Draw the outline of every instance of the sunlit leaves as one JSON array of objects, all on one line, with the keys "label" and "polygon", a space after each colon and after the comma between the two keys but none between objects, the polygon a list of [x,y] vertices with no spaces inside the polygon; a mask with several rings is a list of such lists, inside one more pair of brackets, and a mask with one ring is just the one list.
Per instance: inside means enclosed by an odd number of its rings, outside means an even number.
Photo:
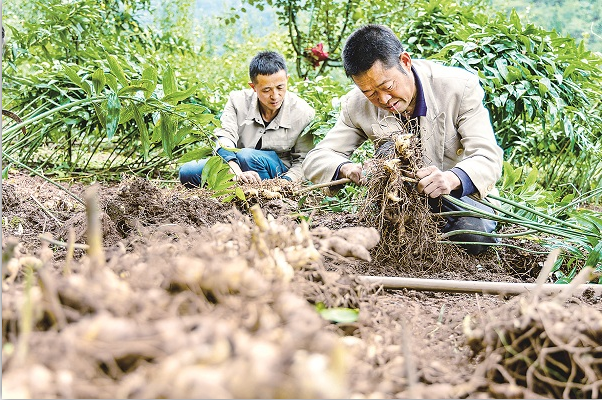
[{"label": "sunlit leaves", "polygon": [[212,156],[207,161],[203,169],[201,176],[201,187],[205,187],[213,192],[213,197],[222,197],[222,201],[226,202],[230,201],[236,197],[242,200],[245,200],[245,196],[242,190],[233,179],[235,175],[230,172],[230,167],[226,164],[220,156]]},{"label": "sunlit leaves", "polygon": [[168,65],[165,69],[162,82],[163,86],[163,91],[165,95],[170,95],[176,92],[177,90],[177,86],[173,69]]},{"label": "sunlit leaves", "polygon": [[103,93],[104,88],[106,84],[106,78],[104,73],[102,69],[101,68],[97,68],[95,72],[92,75],[92,80],[96,95],[99,96]]},{"label": "sunlit leaves", "polygon": [[113,92],[109,92],[107,96],[107,116],[106,123],[107,135],[108,139],[112,139],[118,127],[121,104],[119,99],[117,95]]},{"label": "sunlit leaves", "polygon": [[116,57],[112,55],[108,55],[107,60],[108,61],[110,70],[117,80],[123,87],[128,86],[128,82],[127,80],[124,72]]}]

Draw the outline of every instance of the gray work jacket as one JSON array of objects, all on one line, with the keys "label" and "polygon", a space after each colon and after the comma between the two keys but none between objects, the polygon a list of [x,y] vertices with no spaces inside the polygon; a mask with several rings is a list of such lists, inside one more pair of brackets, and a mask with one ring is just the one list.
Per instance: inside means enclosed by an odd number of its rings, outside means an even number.
[{"label": "gray work jacket", "polygon": [[297,95],[287,91],[281,108],[277,115],[266,127],[261,116],[257,94],[251,89],[245,89],[231,92],[220,119],[222,127],[214,131],[221,147],[239,148],[255,148],[261,138],[261,150],[274,150],[281,160],[289,169],[285,175],[296,181],[303,179],[302,163],[308,151],[314,147],[312,134],[303,134],[305,129],[315,117],[315,111],[308,103]]},{"label": "gray work jacket", "polygon": [[[503,160],[503,153],[496,140],[491,123],[489,113],[483,104],[484,93],[477,76],[461,68],[449,67],[427,60],[413,60],[412,64],[421,82],[427,106],[427,115],[419,118],[421,144],[423,151],[423,161],[426,166],[434,165],[443,171],[449,170],[453,167],[461,168],[470,178],[478,191],[477,195],[482,198],[495,189],[495,184],[501,176]],[[342,97],[340,115],[335,125],[306,157],[303,166],[305,176],[310,180],[317,183],[326,182],[332,180],[338,166],[349,159],[354,150],[367,140],[379,139],[391,129],[395,129],[394,124],[389,123],[395,118],[391,112],[374,106],[357,87]]]}]

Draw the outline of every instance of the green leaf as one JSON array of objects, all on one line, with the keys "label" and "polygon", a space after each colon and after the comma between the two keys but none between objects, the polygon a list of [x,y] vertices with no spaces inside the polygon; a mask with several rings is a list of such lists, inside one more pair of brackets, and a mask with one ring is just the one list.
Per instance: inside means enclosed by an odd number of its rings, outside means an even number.
[{"label": "green leaf", "polygon": [[602,264],[602,241],[600,241],[590,252],[587,259],[585,263],[585,266],[589,266],[595,269],[599,269]]},{"label": "green leaf", "polygon": [[7,178],[8,180],[8,172],[11,165],[10,162],[6,167],[2,169],[2,179],[6,180]]},{"label": "green leaf", "polygon": [[327,308],[319,310],[319,314],[325,319],[332,322],[339,323],[348,323],[357,322],[359,315],[359,310],[355,309],[337,307],[335,308]]},{"label": "green leaf", "polygon": [[106,78],[104,73],[102,69],[98,67],[92,75],[92,80],[96,95],[99,96],[101,95],[103,90],[106,83]]},{"label": "green leaf", "polygon": [[207,161],[203,169],[201,176],[201,188],[206,184],[211,185],[215,180],[215,175],[219,170],[222,163],[222,158],[219,156],[211,156]]},{"label": "green leaf", "polygon": [[116,78],[114,75],[110,74],[106,75],[105,73],[106,82],[107,80],[107,84],[116,94],[118,90],[118,83]]},{"label": "green leaf", "polygon": [[526,189],[530,189],[535,187],[536,185],[537,180],[538,176],[538,170],[534,167],[530,172],[528,176],[526,177],[524,186],[522,186]]},{"label": "green leaf", "polygon": [[195,85],[185,91],[176,91],[169,94],[165,96],[162,100],[167,103],[174,105],[180,101],[184,100],[188,98],[197,91],[199,86]]},{"label": "green leaf", "polygon": [[184,163],[190,161],[196,160],[200,160],[209,156],[213,153],[213,152],[212,148],[208,147],[202,147],[193,150],[186,153],[178,159],[179,164],[180,163]]},{"label": "green leaf", "polygon": [[107,59],[109,64],[110,69],[112,73],[122,86],[128,86],[128,82],[125,75],[123,70],[119,64],[116,57],[112,55],[108,55]]},{"label": "green leaf", "polygon": [[103,129],[106,129],[106,122],[107,114],[105,108],[101,107],[98,103],[94,103],[92,104],[96,112],[97,117]]},{"label": "green leaf", "polygon": [[167,96],[177,91],[177,86],[173,69],[168,65],[164,73],[162,82],[164,95]]},{"label": "green leaf", "polygon": [[83,80],[82,79],[77,73],[74,69],[66,65],[63,65],[65,73],[69,78],[72,81],[86,92],[88,96],[92,96],[91,89],[89,83]]},{"label": "green leaf", "polygon": [[120,113],[121,105],[118,97],[115,92],[110,91],[107,97],[107,119],[106,123],[107,135],[108,139],[112,139],[117,129],[119,122]]},{"label": "green leaf", "polygon": [[72,82],[81,87],[82,87],[81,84],[82,80],[75,70],[67,65],[64,65],[63,68],[66,74]]},{"label": "green leaf", "polygon": [[118,91],[118,95],[122,96],[131,93],[135,93],[140,91],[145,92],[146,92],[147,88],[143,85],[129,85],[123,87]]},{"label": "green leaf", "polygon": [[176,125],[171,115],[170,114],[161,112],[160,122],[161,130],[161,136],[163,149],[170,159],[172,156],[172,151],[175,146],[175,141]]},{"label": "green leaf", "polygon": [[144,161],[147,161],[150,147],[150,142],[148,130],[142,114],[137,106],[134,103],[132,106],[133,117],[140,132],[141,149],[141,153],[143,156]]},{"label": "green leaf", "polygon": [[157,84],[158,77],[156,69],[152,66],[148,66],[143,70],[142,77],[142,81],[143,79],[142,85],[146,87],[145,96],[147,99],[151,96],[155,89]]},{"label": "green leaf", "polygon": [[240,186],[237,186],[235,190],[235,194],[240,200],[245,201],[246,201],[246,197],[244,193],[244,192]]}]

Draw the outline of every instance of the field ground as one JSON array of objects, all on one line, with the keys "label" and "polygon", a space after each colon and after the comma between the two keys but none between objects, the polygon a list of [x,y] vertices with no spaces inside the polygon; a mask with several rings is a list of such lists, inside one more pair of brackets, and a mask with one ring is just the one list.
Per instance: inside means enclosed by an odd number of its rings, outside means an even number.
[{"label": "field ground", "polygon": [[[367,242],[371,230],[356,214],[308,211],[321,200],[318,192],[306,197],[305,211],[299,211],[295,190],[282,181],[247,189],[248,203],[221,203],[205,191],[161,187],[145,179],[124,177],[122,183],[96,185],[97,198],[85,185],[73,184],[68,189],[75,197],[40,178],[12,170],[2,184],[2,228],[3,264],[2,317],[3,324],[2,381],[3,398],[492,398],[599,398],[602,384],[602,304],[599,296],[588,291],[579,296],[549,296],[535,292],[519,295],[460,293],[406,289],[385,290],[360,278],[367,275],[504,282],[535,282],[546,257],[506,246],[478,256],[471,256],[452,245],[445,245],[442,261],[407,247],[403,259],[415,255],[411,262],[396,262],[397,256],[378,257],[384,250]],[[88,214],[76,197],[98,205],[98,212]],[[365,259],[349,256],[362,249],[373,251]],[[513,244],[539,246],[516,240]],[[72,243],[91,245],[87,250]]]}]

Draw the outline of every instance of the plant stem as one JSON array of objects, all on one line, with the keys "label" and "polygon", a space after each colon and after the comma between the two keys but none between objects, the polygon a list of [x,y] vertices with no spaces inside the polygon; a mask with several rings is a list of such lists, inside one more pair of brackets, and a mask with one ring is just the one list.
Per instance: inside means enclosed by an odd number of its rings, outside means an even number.
[{"label": "plant stem", "polygon": [[107,98],[103,97],[89,98],[79,100],[56,107],[43,113],[37,115],[18,124],[12,126],[4,131],[2,135],[9,135],[15,131],[19,130],[23,127],[60,111],[64,109],[70,108],[78,105],[87,104],[104,101]]},{"label": "plant stem", "polygon": [[307,187],[299,190],[297,193],[298,194],[304,193],[312,190],[320,188],[333,186],[338,185],[340,185],[351,182],[351,179],[347,178],[344,178],[332,181],[313,185]]}]

